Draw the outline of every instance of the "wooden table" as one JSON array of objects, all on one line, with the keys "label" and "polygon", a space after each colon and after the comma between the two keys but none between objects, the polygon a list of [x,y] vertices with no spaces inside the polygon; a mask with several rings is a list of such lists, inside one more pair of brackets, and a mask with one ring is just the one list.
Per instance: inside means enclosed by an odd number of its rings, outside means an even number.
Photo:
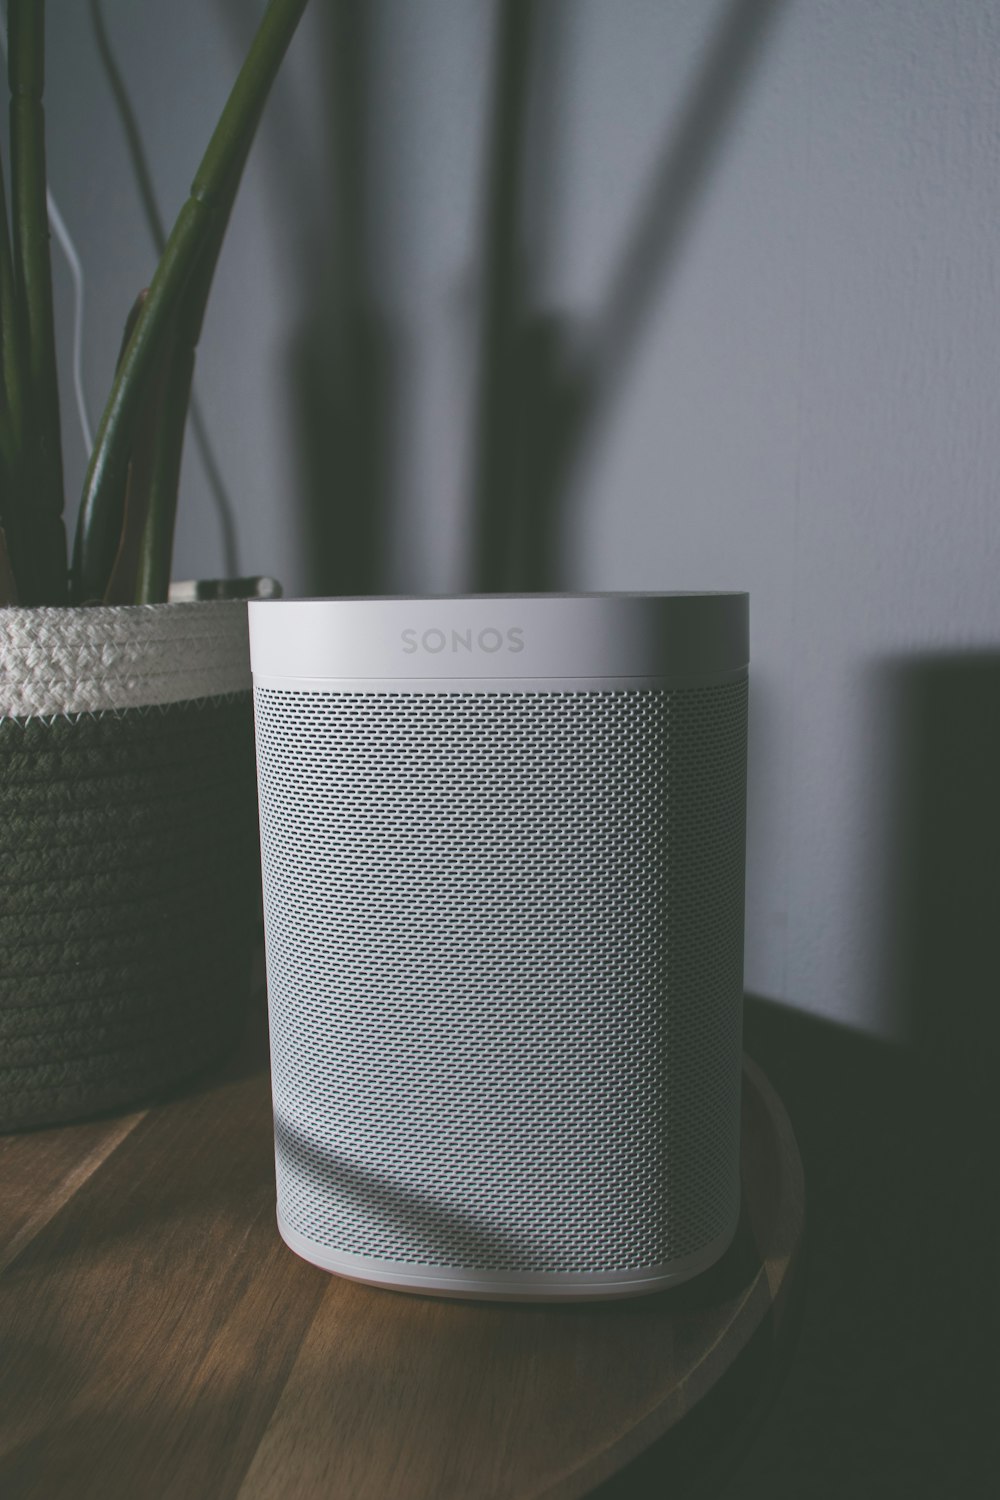
[{"label": "wooden table", "polygon": [[260,1008],[246,1046],[224,1073],[165,1103],[120,1118],[0,1138],[0,1492],[6,1500],[228,1500],[430,1500],[582,1496],[678,1423],[718,1382],[761,1328],[779,1325],[803,1231],[802,1164],[784,1110],[760,1070],[746,1062],[743,1141],[744,1215],[735,1243],[718,1267],[675,1291],[625,1302],[554,1307],[452,1302],[378,1290],[332,1277],[293,1256],[276,1235],[269,1089]]}]

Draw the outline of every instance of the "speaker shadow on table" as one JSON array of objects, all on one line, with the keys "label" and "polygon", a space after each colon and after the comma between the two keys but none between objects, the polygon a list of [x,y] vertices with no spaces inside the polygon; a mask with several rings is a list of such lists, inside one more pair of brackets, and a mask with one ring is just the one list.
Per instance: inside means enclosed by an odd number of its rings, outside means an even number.
[{"label": "speaker shadow on table", "polygon": [[[501,1231],[470,1211],[448,1201],[446,1195],[414,1187],[388,1174],[359,1166],[319,1142],[278,1114],[274,1122],[278,1164],[284,1159],[294,1163],[298,1171],[341,1200],[348,1215],[357,1208],[387,1245],[402,1246],[413,1236],[420,1248],[400,1250],[398,1259],[427,1264],[459,1265],[473,1269],[522,1263],[539,1255],[539,1246],[519,1233]],[[564,1304],[537,1303],[547,1314],[586,1305],[589,1316],[649,1317],[651,1301],[663,1299],[674,1311],[695,1313],[704,1308],[717,1308],[740,1297],[758,1269],[760,1260],[744,1207],[732,1245],[720,1261],[708,1273],[652,1298]]]},{"label": "speaker shadow on table", "polygon": [[[348,1217],[358,1210],[387,1246],[399,1247],[398,1259],[474,1267],[506,1264],[525,1253],[517,1237],[486,1225],[480,1217],[448,1201],[446,1195],[417,1188],[387,1173],[360,1166],[309,1135],[275,1111],[275,1136],[277,1164],[287,1161],[311,1183],[316,1183],[327,1199],[339,1198]],[[405,1248],[414,1236],[421,1249]]]}]

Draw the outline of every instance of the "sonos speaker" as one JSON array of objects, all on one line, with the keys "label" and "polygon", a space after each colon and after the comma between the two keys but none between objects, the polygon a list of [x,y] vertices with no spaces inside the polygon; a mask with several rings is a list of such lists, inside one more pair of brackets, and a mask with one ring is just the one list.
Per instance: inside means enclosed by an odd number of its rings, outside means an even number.
[{"label": "sonos speaker", "polygon": [[618,1297],[656,1291],[708,1268],[728,1246],[738,1219],[747,707],[748,600],[745,594],[568,594],[250,602],[279,1226],[293,1251],[332,1272],[390,1287],[448,1296],[553,1300]]}]

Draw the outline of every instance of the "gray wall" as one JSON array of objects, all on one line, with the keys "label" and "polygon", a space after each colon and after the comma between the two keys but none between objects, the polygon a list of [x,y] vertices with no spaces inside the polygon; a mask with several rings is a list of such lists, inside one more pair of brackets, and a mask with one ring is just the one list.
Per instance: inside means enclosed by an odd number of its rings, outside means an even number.
[{"label": "gray wall", "polygon": [[[517,264],[519,314],[553,353],[556,384],[586,396],[559,469],[560,549],[552,584],[583,589],[750,589],[753,669],[747,984],[753,991],[890,1035],[995,997],[988,937],[998,891],[998,719],[1000,391],[1000,6],[969,0],[534,0]],[[497,8],[477,0],[314,0],[277,88],[241,196],[202,343],[198,389],[238,519],[240,567],[281,576],[290,592],[345,585],[436,592],[469,586],[466,496],[475,476],[476,371],[485,296],[483,187],[499,37]],[[50,177],[90,276],[86,376],[94,405],[105,391],[126,307],[153,262],[84,4],[50,0]],[[175,213],[260,6],[226,0],[104,1],[108,25],[132,90],[164,211]],[[209,576],[224,568],[220,526],[198,453],[189,447],[175,573]],[[83,452],[67,417],[70,480],[78,489]]]}]

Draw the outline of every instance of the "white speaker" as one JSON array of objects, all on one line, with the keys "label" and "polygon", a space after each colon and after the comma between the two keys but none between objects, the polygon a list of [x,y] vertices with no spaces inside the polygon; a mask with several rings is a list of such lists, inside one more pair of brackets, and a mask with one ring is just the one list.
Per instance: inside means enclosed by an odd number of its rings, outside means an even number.
[{"label": "white speaker", "polygon": [[450,1296],[554,1300],[617,1297],[656,1291],[708,1268],[730,1243],[740,1210],[739,1129],[744,901],[748,606],[746,594],[571,594],[250,602],[249,609],[256,724],[279,1229],[293,1251],[329,1271],[390,1287]]}]

